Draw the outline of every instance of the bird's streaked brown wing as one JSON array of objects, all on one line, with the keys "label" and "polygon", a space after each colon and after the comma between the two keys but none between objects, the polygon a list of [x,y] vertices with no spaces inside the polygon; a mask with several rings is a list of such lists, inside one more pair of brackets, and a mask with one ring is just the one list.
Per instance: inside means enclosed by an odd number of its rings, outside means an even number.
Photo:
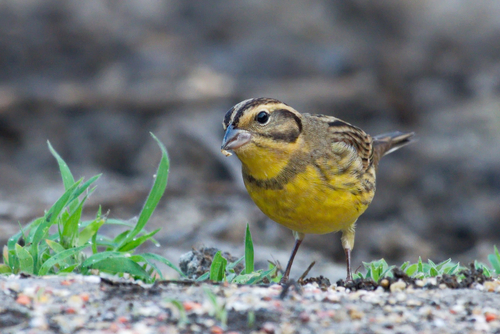
[{"label": "bird's streaked brown wing", "polygon": [[373,147],[373,140],[370,135],[369,135],[362,130],[350,124],[332,116],[320,115],[310,115],[327,124],[329,137],[334,142],[342,142],[354,148],[362,162],[363,169],[366,171],[373,163],[373,156],[374,152]]}]

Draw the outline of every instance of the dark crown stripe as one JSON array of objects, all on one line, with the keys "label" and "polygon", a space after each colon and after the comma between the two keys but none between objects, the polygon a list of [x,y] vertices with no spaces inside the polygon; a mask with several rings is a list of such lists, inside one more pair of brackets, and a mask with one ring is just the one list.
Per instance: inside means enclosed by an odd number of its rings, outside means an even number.
[{"label": "dark crown stripe", "polygon": [[261,105],[265,105],[273,103],[283,103],[275,99],[269,98],[255,98],[249,100],[237,110],[237,113],[234,118],[232,124],[236,127],[239,123],[240,118],[244,115],[247,110],[251,109],[256,106]]},{"label": "dark crown stripe", "polygon": [[226,129],[229,125],[231,118],[231,117],[234,112],[234,107],[233,107],[227,111],[224,118],[224,125]]}]

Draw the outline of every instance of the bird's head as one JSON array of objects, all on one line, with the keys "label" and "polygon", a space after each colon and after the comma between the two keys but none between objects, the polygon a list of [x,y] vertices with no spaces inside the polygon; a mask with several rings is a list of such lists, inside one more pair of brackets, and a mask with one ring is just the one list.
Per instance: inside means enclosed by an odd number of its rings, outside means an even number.
[{"label": "bird's head", "polygon": [[246,157],[258,155],[267,155],[270,153],[274,153],[278,155],[286,155],[293,151],[301,141],[302,125],[302,115],[286,104],[274,99],[268,98],[253,98],[241,102],[232,107],[226,114],[223,121],[223,126],[225,133],[221,149],[224,154],[228,156],[232,154],[228,151],[233,151],[243,161]]}]

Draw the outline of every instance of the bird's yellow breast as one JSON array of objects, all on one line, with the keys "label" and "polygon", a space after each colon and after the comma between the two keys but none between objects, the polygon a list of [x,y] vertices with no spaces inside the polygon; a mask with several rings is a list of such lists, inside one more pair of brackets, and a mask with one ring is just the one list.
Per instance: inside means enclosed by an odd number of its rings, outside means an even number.
[{"label": "bird's yellow breast", "polygon": [[327,181],[318,169],[311,165],[307,165],[304,171],[297,174],[280,187],[264,187],[255,182],[251,182],[245,177],[245,185],[251,197],[258,207],[268,216],[275,221],[295,231],[307,234],[311,233],[322,234],[346,229],[353,225],[357,219],[367,208],[373,197],[374,191],[363,193],[356,191],[360,181],[357,176],[347,173],[336,176]]}]

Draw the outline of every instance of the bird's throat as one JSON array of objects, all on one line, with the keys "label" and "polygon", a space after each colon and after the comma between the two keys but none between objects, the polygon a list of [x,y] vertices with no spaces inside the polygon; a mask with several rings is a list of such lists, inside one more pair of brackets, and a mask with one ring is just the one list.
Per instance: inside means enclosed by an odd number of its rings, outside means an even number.
[{"label": "bird's throat", "polygon": [[241,161],[245,172],[254,178],[260,180],[265,180],[277,177],[287,165],[290,158],[290,153],[283,151],[277,151],[255,147],[251,152],[249,151],[237,152],[237,156]]}]

